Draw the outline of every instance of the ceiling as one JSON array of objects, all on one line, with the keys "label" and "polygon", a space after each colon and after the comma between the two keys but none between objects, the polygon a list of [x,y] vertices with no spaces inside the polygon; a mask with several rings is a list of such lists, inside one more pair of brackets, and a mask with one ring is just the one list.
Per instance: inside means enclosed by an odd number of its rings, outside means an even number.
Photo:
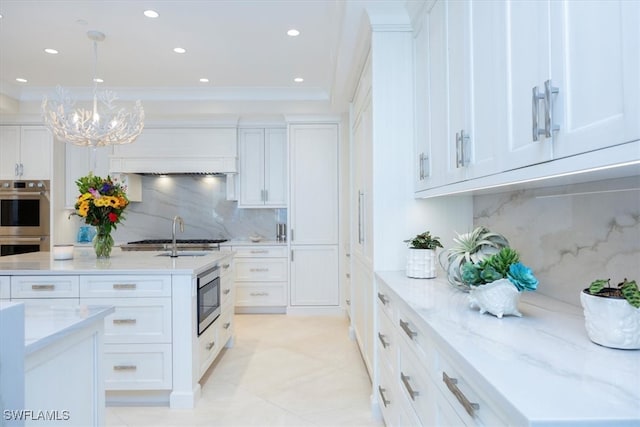
[{"label": "ceiling", "polygon": [[[354,72],[362,58],[353,54],[365,24],[364,10],[368,5],[385,3],[404,4],[400,1],[372,0],[202,0],[198,1],[76,0],[1,0],[0,9],[0,93],[20,102],[39,101],[59,84],[69,89],[79,98],[90,97],[94,72],[94,44],[86,35],[88,30],[97,30],[106,34],[106,39],[98,44],[96,75],[104,80],[100,87],[116,91],[121,99],[246,101],[286,101],[321,103],[334,111],[346,111]],[[159,17],[151,19],[142,14],[147,8],[159,12]],[[290,38],[286,31],[292,28],[300,30],[300,36]],[[44,48],[57,49],[58,55],[45,54]],[[186,48],[186,54],[173,53],[175,47]],[[300,84],[293,81],[297,76],[305,79]],[[15,78],[25,78],[27,83],[18,83]],[[209,78],[209,83],[200,83],[201,78]]]}]

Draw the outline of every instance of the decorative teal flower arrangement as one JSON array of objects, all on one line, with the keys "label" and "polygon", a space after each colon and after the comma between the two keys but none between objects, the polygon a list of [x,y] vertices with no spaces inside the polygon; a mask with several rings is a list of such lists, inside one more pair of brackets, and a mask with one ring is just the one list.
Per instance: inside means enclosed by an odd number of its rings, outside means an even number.
[{"label": "decorative teal flower arrangement", "polygon": [[505,247],[495,254],[477,263],[465,262],[462,267],[462,279],[464,283],[470,286],[476,287],[502,279],[508,279],[516,288],[519,292],[526,291],[535,291],[537,288],[538,280],[534,275],[531,269],[520,262],[518,252],[509,247]]}]

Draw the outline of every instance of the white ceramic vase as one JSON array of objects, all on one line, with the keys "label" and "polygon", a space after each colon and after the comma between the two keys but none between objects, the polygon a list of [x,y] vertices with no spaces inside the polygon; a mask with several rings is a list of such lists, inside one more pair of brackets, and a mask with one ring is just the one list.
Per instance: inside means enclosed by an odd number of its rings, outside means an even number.
[{"label": "white ceramic vase", "polygon": [[592,295],[582,290],[580,297],[584,312],[587,334],[591,341],[606,347],[621,349],[640,349],[640,308],[633,307],[624,299],[610,298]]},{"label": "white ceramic vase", "polygon": [[505,315],[514,315],[520,317],[523,315],[518,311],[518,305],[520,293],[514,285],[507,279],[502,279],[478,286],[472,286],[469,292],[469,299],[471,307],[479,307],[481,315],[487,312],[501,318]]},{"label": "white ceramic vase", "polygon": [[420,249],[410,248],[407,256],[406,275],[411,278],[436,278],[436,253],[435,249]]}]

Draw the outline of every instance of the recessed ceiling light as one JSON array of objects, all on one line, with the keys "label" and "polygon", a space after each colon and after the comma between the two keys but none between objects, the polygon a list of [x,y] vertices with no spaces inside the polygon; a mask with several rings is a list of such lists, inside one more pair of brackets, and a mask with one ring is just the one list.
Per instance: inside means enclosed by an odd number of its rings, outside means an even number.
[{"label": "recessed ceiling light", "polygon": [[207,78],[201,78],[198,80],[202,83],[208,83],[209,81],[209,79]]},{"label": "recessed ceiling light", "polygon": [[290,37],[295,37],[299,35],[301,33],[296,29],[292,29],[294,28],[287,30],[287,35],[292,36]]},{"label": "recessed ceiling light", "polygon": [[304,80],[303,78],[299,77],[295,78],[294,77],[294,82],[299,83],[303,82]]},{"label": "recessed ceiling light", "polygon": [[98,83],[102,83],[105,81],[101,78],[96,77],[96,78],[93,79],[94,82]]},{"label": "recessed ceiling light", "polygon": [[179,47],[177,47],[172,50],[176,53],[182,54],[186,53],[186,49]]},{"label": "recessed ceiling light", "polygon": [[55,49],[49,48],[45,48],[44,51],[45,53],[54,55],[60,53]]},{"label": "recessed ceiling light", "polygon": [[143,12],[146,17],[151,18],[155,18],[159,17],[159,13],[153,10],[146,10]]},{"label": "recessed ceiling light", "polygon": [[27,79],[23,78],[16,78],[15,80],[20,83],[27,83]]}]

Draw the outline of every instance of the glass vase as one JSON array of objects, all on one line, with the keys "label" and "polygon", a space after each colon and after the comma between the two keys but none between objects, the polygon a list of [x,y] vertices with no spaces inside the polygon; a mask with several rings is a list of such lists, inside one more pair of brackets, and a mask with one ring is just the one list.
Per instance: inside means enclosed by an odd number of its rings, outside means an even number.
[{"label": "glass vase", "polygon": [[94,248],[97,258],[109,258],[114,244],[114,241],[108,229],[107,231],[104,227],[96,226],[97,232],[93,240],[93,244]]}]

